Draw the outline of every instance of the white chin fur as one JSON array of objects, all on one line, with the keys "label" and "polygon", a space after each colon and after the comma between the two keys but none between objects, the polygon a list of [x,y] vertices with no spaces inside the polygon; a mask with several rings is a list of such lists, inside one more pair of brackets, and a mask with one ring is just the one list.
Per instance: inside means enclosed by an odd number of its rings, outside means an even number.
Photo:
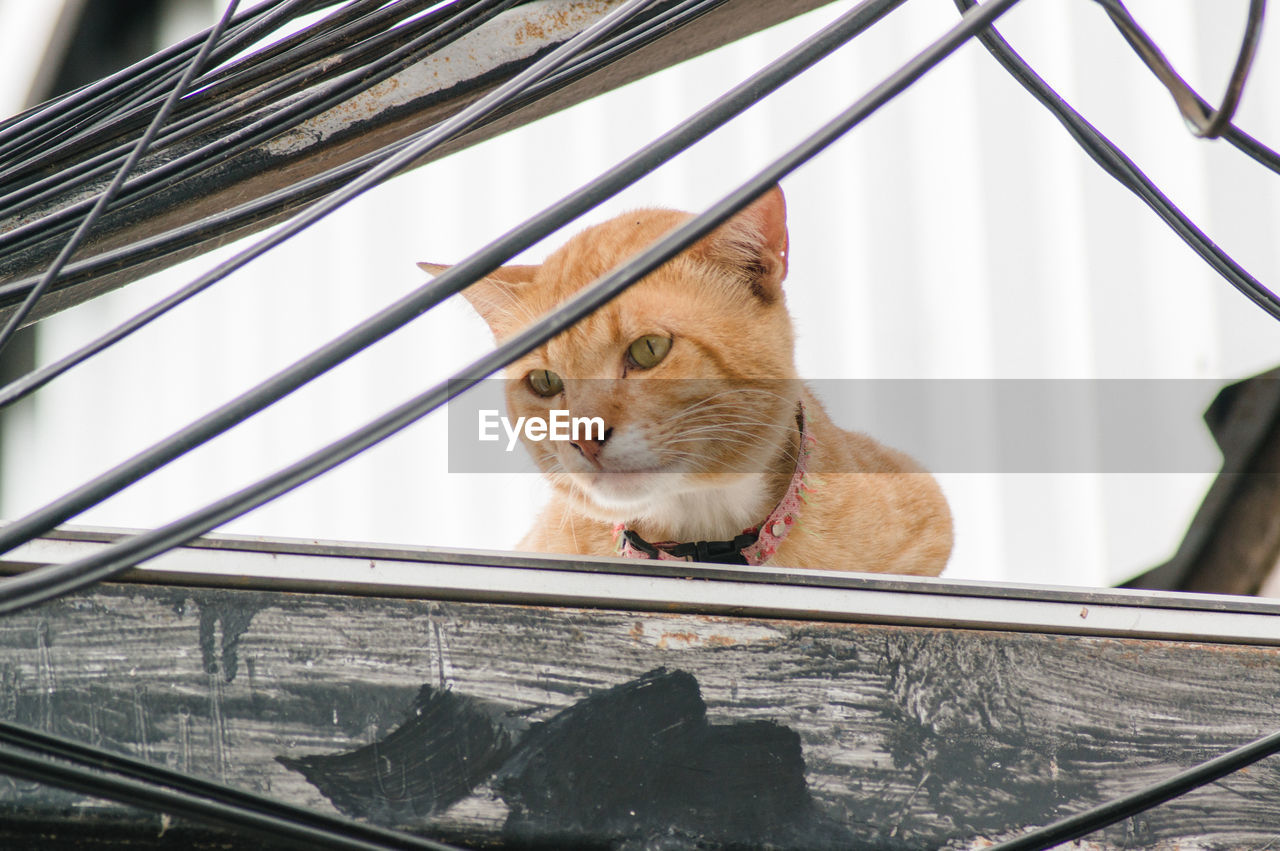
[{"label": "white chin fur", "polygon": [[596,509],[598,518],[611,522],[641,523],[656,530],[663,540],[712,540],[727,539],[760,522],[773,506],[765,505],[763,474],[745,474],[717,487],[696,487],[685,475],[668,473],[625,474],[604,487],[597,483],[578,485]]},{"label": "white chin fur", "polygon": [[597,473],[573,476],[575,484],[593,503],[614,519],[620,520],[686,489],[687,485],[684,474],[659,472],[635,472],[631,473]]},{"label": "white chin fur", "polygon": [[675,466],[665,464],[652,448],[642,430],[632,428],[613,435],[601,456],[606,472],[592,469],[590,464],[580,457],[563,457],[563,463],[577,489],[585,498],[587,513],[610,523],[624,522],[640,524],[662,536],[659,540],[716,540],[730,538],[761,521],[773,506],[766,504],[764,474],[751,473],[718,480],[714,487]]}]

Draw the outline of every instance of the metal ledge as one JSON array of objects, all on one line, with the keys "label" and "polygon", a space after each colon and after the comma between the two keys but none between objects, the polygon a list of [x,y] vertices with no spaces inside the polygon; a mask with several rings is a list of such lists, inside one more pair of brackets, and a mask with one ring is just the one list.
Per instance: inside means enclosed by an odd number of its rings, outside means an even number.
[{"label": "metal ledge", "polygon": [[[775,618],[965,629],[1280,646],[1280,602],[1256,598],[1127,590],[1099,590],[778,568],[768,569],[692,564],[679,565],[593,557],[564,558],[508,552],[391,547],[348,543],[220,536],[195,541],[121,577],[123,582],[367,596]],[[118,530],[66,529],[18,548],[0,560],[0,570],[10,573],[35,566],[68,562],[92,554],[129,534]]]}]

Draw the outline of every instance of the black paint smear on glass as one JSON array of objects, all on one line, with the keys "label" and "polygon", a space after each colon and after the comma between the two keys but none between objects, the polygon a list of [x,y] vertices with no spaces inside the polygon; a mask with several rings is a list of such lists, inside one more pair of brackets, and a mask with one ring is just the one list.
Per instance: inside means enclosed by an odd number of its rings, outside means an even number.
[{"label": "black paint smear on glass", "polygon": [[199,610],[199,642],[204,670],[211,674],[220,673],[226,682],[232,682],[237,675],[239,660],[238,655],[239,641],[247,631],[255,615],[267,606],[265,601],[256,603],[218,592],[194,593],[191,598]]},{"label": "black paint smear on glass", "polygon": [[[476,701],[423,688],[430,701],[450,699],[448,712],[416,715],[383,741],[348,754],[278,760],[303,774],[342,810],[353,815],[438,813],[486,779],[509,808],[505,837],[519,847],[703,848],[708,847],[848,847],[851,832],[821,815],[808,790],[800,738],[791,728],[765,721],[710,725],[696,679],[686,672],[659,668],[624,684],[593,694],[531,728],[507,753],[492,747],[478,760],[441,759],[441,751],[457,738],[469,742],[459,750],[472,750],[476,743],[507,742],[500,717]],[[389,775],[412,775],[417,781],[383,788]],[[492,766],[487,774],[474,770],[483,763]],[[433,750],[420,747],[423,738],[433,742]],[[379,760],[395,765],[394,773],[379,764]]]},{"label": "black paint smear on glass", "polygon": [[630,837],[658,832],[692,836],[710,836],[719,841],[756,842],[807,817],[812,807],[804,777],[804,764],[798,735],[788,728],[767,722],[710,726],[696,679],[686,672],[659,670],[589,697],[531,729],[495,780],[495,787],[511,810],[505,830],[511,838],[574,840]]},{"label": "black paint smear on glass", "polygon": [[403,723],[382,740],[346,753],[293,758],[278,756],[277,761],[304,776],[344,814],[385,823],[400,823],[407,819],[431,816],[466,796],[501,765],[511,749],[511,736],[497,716],[501,712],[474,698],[423,686]]}]

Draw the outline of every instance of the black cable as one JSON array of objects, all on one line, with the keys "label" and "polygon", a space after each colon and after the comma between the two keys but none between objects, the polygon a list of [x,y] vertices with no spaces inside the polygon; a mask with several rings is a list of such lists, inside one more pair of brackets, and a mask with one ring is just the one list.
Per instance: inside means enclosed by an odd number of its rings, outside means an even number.
[{"label": "black cable", "polygon": [[[232,825],[242,833],[270,843],[286,842],[300,848],[328,848],[346,851],[385,851],[414,846],[404,841],[377,842],[349,837],[336,830],[312,827],[284,818],[273,817],[134,781],[106,776],[75,766],[52,761],[8,745],[0,745],[0,771],[11,776],[125,804],[170,814],[219,827]],[[435,846],[438,850],[450,846]]]},{"label": "black cable", "polygon": [[[58,279],[60,285],[69,286],[135,267],[195,245],[202,244],[217,235],[235,231],[276,214],[298,209],[321,198],[401,148],[403,142],[365,155],[334,168],[234,207],[69,264]],[[34,276],[0,284],[0,301],[26,293],[37,282]],[[0,408],[25,394],[14,394],[14,385],[33,379],[41,372],[51,367],[47,366],[0,390]]]},{"label": "black cable", "polygon": [[[321,192],[318,186],[329,192],[346,177],[366,167],[370,157],[390,156],[398,149],[393,145],[382,151],[361,158],[356,169],[349,163],[271,194],[271,201],[257,199],[231,211],[227,211],[184,225],[164,234],[115,249],[72,267],[73,273],[65,274],[56,281],[60,288],[114,270],[126,268],[164,254],[163,245],[182,247],[199,241],[194,235],[233,230],[233,224],[226,223],[231,217],[245,223],[254,221],[252,210],[289,209],[285,192],[292,193],[294,207],[316,199]],[[722,4],[726,0],[687,0],[682,4],[652,19],[639,33],[628,32],[589,52],[511,100],[477,123],[477,127],[515,111],[549,92],[605,65]],[[0,284],[0,300],[25,292],[35,280],[27,278]],[[219,228],[214,222],[224,222]]]},{"label": "black cable", "polygon": [[[36,148],[52,137],[57,136],[75,123],[89,120],[88,116],[106,111],[107,115],[121,90],[131,90],[146,82],[162,80],[172,68],[180,68],[185,58],[198,47],[207,33],[199,33],[98,81],[32,108],[0,124],[0,162],[13,158],[24,150]],[[244,41],[255,39],[265,30],[274,29],[282,19],[303,13],[316,4],[307,0],[289,0],[272,6],[262,4],[248,10],[233,24],[234,33],[224,42],[226,50],[240,50]],[[216,62],[220,59],[221,51],[213,57]]]},{"label": "black cable", "polygon": [[440,16],[466,8],[467,4],[457,4],[453,7],[440,6],[437,0],[401,0],[385,6],[385,0],[355,0],[336,12],[268,46],[262,48],[239,60],[216,69],[203,79],[200,92],[188,101],[192,109],[202,108],[210,102],[224,101],[279,79],[281,75],[324,60],[334,50],[344,49],[433,5],[438,6],[433,15]]},{"label": "black cable", "polygon": [[[1270,170],[1280,173],[1280,154],[1263,144],[1228,121],[1221,129],[1221,137],[1245,154]],[[1107,10],[1113,22],[1135,50],[1141,52],[1135,41],[1143,42],[1158,52],[1150,38],[1123,5],[1116,0],[1095,0]],[[1212,106],[1179,76],[1178,81],[1188,97],[1193,99],[1203,114],[1208,115],[1214,112]],[[1251,7],[1250,22],[1254,27],[1259,24],[1253,20],[1258,13]],[[1167,72],[1177,76],[1170,66]],[[1243,80],[1236,84],[1243,88]]]},{"label": "black cable", "polygon": [[[1044,82],[993,28],[978,38],[997,61],[1059,120],[1077,142],[1103,169],[1140,198],[1181,238],[1216,271],[1243,294],[1274,318],[1280,319],[1280,299],[1229,256],[1179,210],[1131,160]],[[953,0],[962,13],[975,7],[974,0]]]},{"label": "black cable", "polygon": [[[404,325],[574,219],[603,202],[715,130],[875,23],[906,0],[867,0],[646,147],[456,265],[451,269],[285,369],[135,456],[54,501],[0,529],[0,551],[6,551],[44,533],[260,411]],[[0,395],[6,404],[56,376],[45,371],[4,388]],[[161,306],[153,306],[151,318],[140,315],[110,333],[118,337],[135,329],[128,326],[154,317]],[[204,277],[170,297],[168,301],[193,296]],[[113,341],[101,337],[90,351],[80,350],[80,361]],[[63,370],[75,364],[63,360]]]},{"label": "black cable", "polygon": [[459,851],[453,846],[302,808],[234,788],[195,778],[138,760],[0,720],[0,771],[118,802],[184,816],[220,827],[238,828],[268,840],[288,840],[326,847],[350,849],[420,849],[424,851]]},{"label": "black cable", "polygon": [[[367,54],[380,57],[375,63],[344,74],[338,83],[318,89],[253,123],[185,153],[129,183],[119,204],[130,202],[212,167],[324,110],[331,108],[420,60],[424,56],[463,34],[467,29],[452,29],[452,23],[385,53],[376,39],[362,46],[359,53],[334,64],[331,60],[287,78],[275,81],[265,90],[253,93],[251,98],[236,98],[230,111],[212,112],[174,122],[160,144],[173,144],[220,123],[278,95],[289,95],[316,76],[333,76],[333,67]],[[0,207],[12,215],[59,196],[90,179],[105,174],[121,154],[119,147],[59,170],[42,161],[40,170],[51,173],[33,183],[22,185],[0,196]],[[71,204],[0,235],[0,250],[19,251],[66,230],[80,205]],[[454,18],[473,28],[514,1],[508,0],[487,11],[484,3],[469,6]],[[379,38],[401,41],[430,21],[425,17],[409,27],[383,34]],[[475,20],[464,20],[468,15],[483,16]]]},{"label": "black cable", "polygon": [[554,91],[591,74],[621,57],[655,42],[670,32],[716,9],[729,0],[682,0],[684,1],[659,13],[641,29],[626,30],[587,53],[578,61],[565,66],[512,102],[506,112],[515,112]]},{"label": "black cable", "polygon": [[1218,138],[1231,120],[1238,106],[1255,55],[1265,16],[1266,0],[1249,0],[1249,9],[1242,43],[1221,104],[1216,109],[1206,104],[1173,67],[1159,48],[1132,16],[1121,0],[1097,0],[1106,10],[1113,23],[1132,48],[1169,92],[1194,136],[1207,139]]},{"label": "black cable", "polygon": [[1280,174],[1280,153],[1262,143],[1254,137],[1232,124],[1223,131],[1222,138],[1242,152],[1270,170]]},{"label": "black cable", "polygon": [[[627,55],[655,41],[723,5],[727,0],[683,0],[683,2],[661,11],[645,22],[645,26],[637,31],[626,30],[588,51],[576,62],[557,72],[541,84],[538,88],[550,90],[561,87],[591,72],[602,64],[606,64],[614,58]],[[543,96],[543,92],[532,89],[525,95],[525,102],[531,102]]]},{"label": "black cable", "polygon": [[[120,541],[88,557],[68,563],[39,568],[0,582],[0,614],[18,611],[83,588],[184,543],[279,496],[333,468],[420,419],[466,389],[573,325],[702,237],[843,135],[926,73],[1020,0],[988,0],[869,92],[857,102],[706,211],[688,221],[445,382],[431,388],[338,441],[249,486],[162,527]],[[480,263],[475,261],[447,269],[438,280],[460,288]]]},{"label": "black cable", "polygon": [[[62,286],[68,286],[141,264],[202,242],[214,233],[228,232],[266,217],[314,201],[381,158],[394,154],[400,142],[236,207],[99,254],[66,267],[57,282]],[[526,94],[485,119],[486,123],[511,112],[650,43],[721,5],[728,0],[687,0],[650,20],[640,32],[628,31],[607,41],[529,89]],[[25,278],[0,284],[0,303],[9,296],[27,292],[37,279]],[[21,395],[12,396],[13,384],[0,395],[0,407],[46,383],[34,374],[27,375],[28,387]],[[80,362],[90,347],[95,353],[106,347],[101,338],[65,360]],[[52,365],[43,368],[61,374],[65,369],[52,370]],[[112,343],[122,337],[113,335]]]},{"label": "black cable", "polygon": [[[384,161],[319,204],[286,223],[266,237],[197,280],[193,286],[207,286],[274,247],[348,201],[407,167],[427,150],[475,123],[479,118],[522,90],[526,84],[552,71],[642,10],[651,0],[630,0],[455,116],[434,127]],[[1,550],[40,534],[130,483],[129,474],[150,464],[152,469],[185,452],[265,407],[272,388],[259,385],[186,429],[51,504],[0,530]],[[306,376],[293,386],[299,386],[325,370],[314,371],[314,358],[291,367],[290,374]],[[338,340],[336,348],[343,352],[333,363],[341,362],[361,347],[349,348],[349,340]]]},{"label": "black cable", "polygon": [[168,118],[179,97],[188,89],[194,77],[203,67],[214,47],[222,36],[238,5],[239,0],[229,0],[226,9],[186,68],[175,86],[108,186],[98,197],[84,219],[41,278],[11,315],[0,332],[0,353],[4,349],[31,310],[82,243],[85,237],[114,198],[130,173]]},{"label": "black cable", "polygon": [[1014,839],[990,846],[990,851],[1041,851],[1078,838],[1145,811],[1237,771],[1280,751],[1280,732],[1277,732],[1203,763],[1167,779],[1107,803],[1032,831]]},{"label": "black cable", "polygon": [[[244,94],[276,82],[283,76],[312,66],[347,65],[356,62],[366,63],[370,57],[387,52],[398,40],[401,44],[410,35],[424,31],[429,23],[442,17],[457,16],[475,7],[474,1],[442,7],[437,0],[401,0],[390,5],[381,5],[386,0],[362,0],[317,23],[310,28],[254,53],[240,62],[218,70],[208,78],[206,86],[192,102],[193,107],[203,108],[233,99],[239,102]],[[328,71],[320,67],[321,78],[339,73],[338,67]],[[437,7],[419,16],[421,12],[433,6]]]},{"label": "black cable", "polygon": [[[411,64],[421,55],[451,43],[521,0],[482,0],[461,14],[467,19],[457,27],[446,21],[394,51],[378,63],[378,71],[366,75],[362,69],[349,73],[344,82],[323,87],[316,93],[287,104],[244,126],[224,134],[195,150],[183,153],[128,181],[115,203],[120,206],[158,192],[173,184],[208,170],[302,122],[344,102],[364,89],[392,76],[404,65]],[[10,229],[0,236],[0,252],[19,251],[66,231],[89,202],[82,201],[71,203],[30,222]]]},{"label": "black cable", "polygon": [[[157,142],[158,147],[177,145],[210,128],[227,125],[231,121],[284,100],[293,100],[287,109],[273,111],[266,119],[255,123],[256,135],[276,135],[341,101],[357,95],[488,20],[492,16],[473,17],[485,11],[481,3],[450,16],[452,6],[423,17],[411,27],[398,28],[368,40],[353,54],[331,56],[329,41],[310,47],[308,55],[316,59],[309,66],[278,76],[249,93],[234,98],[228,106],[219,103],[237,93],[237,88],[213,98],[213,90],[202,84],[197,96],[183,100],[186,113],[175,119]],[[9,217],[57,198],[105,174],[125,155],[131,143],[126,141],[65,165],[53,151],[24,167],[23,172],[43,173],[47,176],[13,186],[0,194],[0,206]],[[66,143],[72,153],[102,145],[127,133],[153,106],[145,104],[120,117],[97,134],[90,133]],[[202,162],[202,170],[213,166],[257,142],[244,140],[234,145],[224,139],[214,145],[183,153],[184,162]],[[314,88],[301,100],[295,99],[298,92],[334,76],[343,78],[336,84]],[[428,31],[440,18],[450,19],[449,26],[440,25],[413,45],[403,44],[410,38]],[[437,40],[459,23],[453,39]],[[267,67],[254,66],[254,72],[275,70],[272,63],[262,63]],[[213,151],[221,156],[204,162],[201,158]],[[362,60],[377,56],[375,61],[362,66]],[[342,69],[351,64],[358,66],[354,71]],[[43,217],[35,222],[60,221]],[[36,240],[46,237],[37,228]],[[235,131],[246,134],[248,127]]]},{"label": "black cable", "polygon": [[[368,55],[379,57],[375,63],[344,74],[337,83],[319,88],[262,118],[172,160],[129,183],[119,204],[127,203],[206,170],[342,102],[409,66],[468,30],[442,26],[387,53],[380,41],[402,42],[430,21],[425,16],[411,27],[400,27],[362,45],[358,53],[328,61],[278,81],[246,98],[235,98],[231,110],[211,111],[174,122],[160,144],[174,144],[200,131],[219,124],[279,95],[288,95],[317,77],[334,76],[334,68]],[[12,215],[59,196],[88,180],[106,173],[121,154],[118,147],[60,170],[41,164],[48,176],[10,190],[9,194],[0,196],[0,206]],[[66,230],[79,205],[71,204],[0,235],[0,250],[18,251]],[[454,18],[472,28],[514,2],[508,0],[487,11],[484,2],[468,7]],[[467,16],[482,16],[468,21]]]},{"label": "black cable", "polygon": [[[6,124],[30,124],[27,134],[48,135],[52,128],[54,137],[63,138],[59,130],[69,130],[76,125],[84,132],[111,123],[121,110],[135,106],[148,97],[156,97],[171,83],[205,36],[205,30],[160,51],[124,69],[80,89],[53,99],[9,120]],[[235,19],[222,43],[213,55],[211,65],[215,68],[226,60],[231,60],[230,68],[253,60],[253,55],[239,60],[234,58],[261,38],[300,17],[336,4],[334,0],[273,0],[253,6]],[[4,143],[5,159],[12,153],[8,147],[23,140],[8,138]],[[12,127],[0,134],[0,139],[14,135],[21,128]],[[38,159],[43,145],[36,147],[28,140],[25,146],[34,148]]]},{"label": "black cable", "polygon": [[[121,79],[111,89],[76,109],[94,109],[100,113],[100,118],[89,122],[75,134],[57,134],[58,123],[68,121],[59,111],[62,107],[57,100],[39,108],[48,112],[34,130],[60,138],[69,147],[63,153],[78,154],[85,148],[97,147],[115,137],[145,124],[145,113],[133,124],[123,118],[130,109],[143,108],[169,76],[171,69],[185,54],[179,53],[165,62],[164,74],[155,69],[138,69]],[[200,104],[219,93],[234,95],[244,90],[236,86],[225,92],[223,84],[227,75],[253,74],[255,67],[271,72],[276,54],[294,47],[299,41],[316,40],[331,22],[340,24],[352,12],[363,12],[368,5],[379,0],[359,0],[346,8],[276,43],[212,71],[210,76],[201,80],[200,93],[183,103],[183,108]],[[215,60],[240,52],[269,31],[310,11],[316,4],[307,0],[278,0],[273,6],[257,6],[254,14],[271,11],[260,21],[235,27],[224,41],[225,46],[215,54]],[[49,171],[60,165],[46,145],[35,149],[33,158],[1,172],[7,179],[11,174]],[[400,0],[393,8],[408,7],[411,11],[431,0],[414,0],[410,4]],[[321,60],[324,54],[307,53],[302,59],[309,61]],[[162,52],[138,64],[144,65],[166,54]]]}]

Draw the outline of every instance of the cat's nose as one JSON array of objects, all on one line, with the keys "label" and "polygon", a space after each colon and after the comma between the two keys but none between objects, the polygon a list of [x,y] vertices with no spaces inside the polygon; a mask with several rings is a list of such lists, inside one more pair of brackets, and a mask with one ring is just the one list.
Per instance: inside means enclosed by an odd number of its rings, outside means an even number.
[{"label": "cat's nose", "polygon": [[603,435],[599,440],[593,437],[583,436],[570,440],[571,444],[585,457],[594,464],[599,464],[598,457],[603,448],[613,431],[611,427],[603,431]]}]

